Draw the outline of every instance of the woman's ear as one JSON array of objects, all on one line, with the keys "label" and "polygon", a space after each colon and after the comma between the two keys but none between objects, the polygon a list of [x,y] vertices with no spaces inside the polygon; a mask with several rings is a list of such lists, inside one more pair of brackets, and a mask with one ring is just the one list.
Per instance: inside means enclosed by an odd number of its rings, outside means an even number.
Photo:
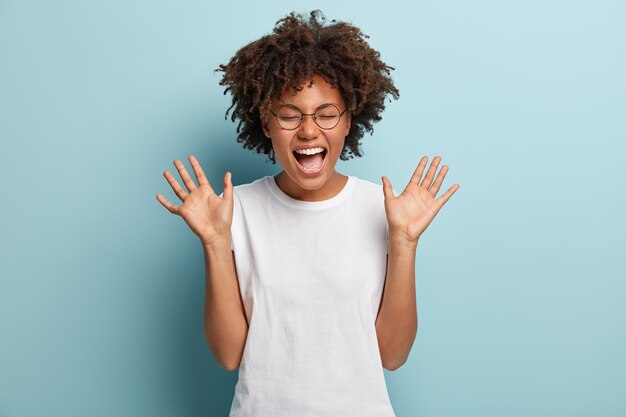
[{"label": "woman's ear", "polygon": [[270,138],[269,121],[269,117],[264,117],[266,118],[261,118],[261,122],[262,128],[264,133],[267,138]]},{"label": "woman's ear", "polygon": [[346,131],[345,136],[346,136],[350,133],[352,115],[350,111],[346,111],[345,113],[346,117]]}]

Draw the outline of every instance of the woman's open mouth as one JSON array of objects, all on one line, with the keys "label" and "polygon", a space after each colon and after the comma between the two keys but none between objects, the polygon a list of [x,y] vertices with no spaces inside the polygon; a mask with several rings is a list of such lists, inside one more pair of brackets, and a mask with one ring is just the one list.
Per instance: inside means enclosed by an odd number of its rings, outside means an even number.
[{"label": "woman's open mouth", "polygon": [[301,172],[306,175],[310,176],[318,174],[322,169],[326,161],[327,149],[322,150],[324,151],[311,155],[300,154],[295,151],[292,152],[295,158],[296,164]]}]

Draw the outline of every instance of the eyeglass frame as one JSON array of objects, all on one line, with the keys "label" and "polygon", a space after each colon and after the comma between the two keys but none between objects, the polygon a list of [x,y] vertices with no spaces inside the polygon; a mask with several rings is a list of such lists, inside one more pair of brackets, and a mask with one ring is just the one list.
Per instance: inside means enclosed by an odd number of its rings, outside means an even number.
[{"label": "eyeglass frame", "polygon": [[[281,129],[290,131],[298,129],[302,125],[305,116],[312,116],[315,123],[320,129],[327,130],[332,130],[338,125],[341,120],[342,115],[347,111],[347,107],[342,111],[335,105],[331,103],[325,103],[317,107],[314,113],[308,114],[301,111],[297,106],[288,103],[281,105],[278,109],[278,113],[284,107],[289,107],[297,109],[301,113],[300,122],[297,126],[292,129],[288,129],[283,127],[278,120],[278,115],[270,108],[270,112],[275,116],[278,124]],[[338,120],[336,124],[332,127],[328,128],[321,127],[318,123],[315,115],[319,109],[327,106],[331,106],[335,107],[339,111],[340,111]]]}]

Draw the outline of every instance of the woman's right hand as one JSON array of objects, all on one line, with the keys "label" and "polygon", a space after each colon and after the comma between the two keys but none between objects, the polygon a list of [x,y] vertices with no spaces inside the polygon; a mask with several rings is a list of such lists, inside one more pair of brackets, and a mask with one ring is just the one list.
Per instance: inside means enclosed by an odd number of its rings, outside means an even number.
[{"label": "woman's right hand", "polygon": [[156,195],[157,200],[167,209],[174,214],[180,215],[193,231],[200,239],[204,245],[210,245],[220,240],[228,241],[230,237],[233,212],[233,187],[231,179],[231,173],[227,172],[224,178],[224,188],[223,197],[219,197],[214,191],[195,156],[190,155],[189,160],[195,173],[199,186],[196,186],[193,180],[186,170],[181,161],[175,159],[174,163],[189,193],[184,190],[169,171],[164,172],[165,177],[178,197],[183,201],[183,206],[175,206],[160,194]]}]

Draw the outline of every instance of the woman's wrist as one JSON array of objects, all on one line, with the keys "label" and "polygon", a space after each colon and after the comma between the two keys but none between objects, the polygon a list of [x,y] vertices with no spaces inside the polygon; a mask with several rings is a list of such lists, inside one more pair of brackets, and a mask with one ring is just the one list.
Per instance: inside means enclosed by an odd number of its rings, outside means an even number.
[{"label": "woman's wrist", "polygon": [[206,240],[200,239],[203,247],[206,249],[222,249],[226,248],[231,249],[232,237],[230,233],[226,235],[218,235]]}]

